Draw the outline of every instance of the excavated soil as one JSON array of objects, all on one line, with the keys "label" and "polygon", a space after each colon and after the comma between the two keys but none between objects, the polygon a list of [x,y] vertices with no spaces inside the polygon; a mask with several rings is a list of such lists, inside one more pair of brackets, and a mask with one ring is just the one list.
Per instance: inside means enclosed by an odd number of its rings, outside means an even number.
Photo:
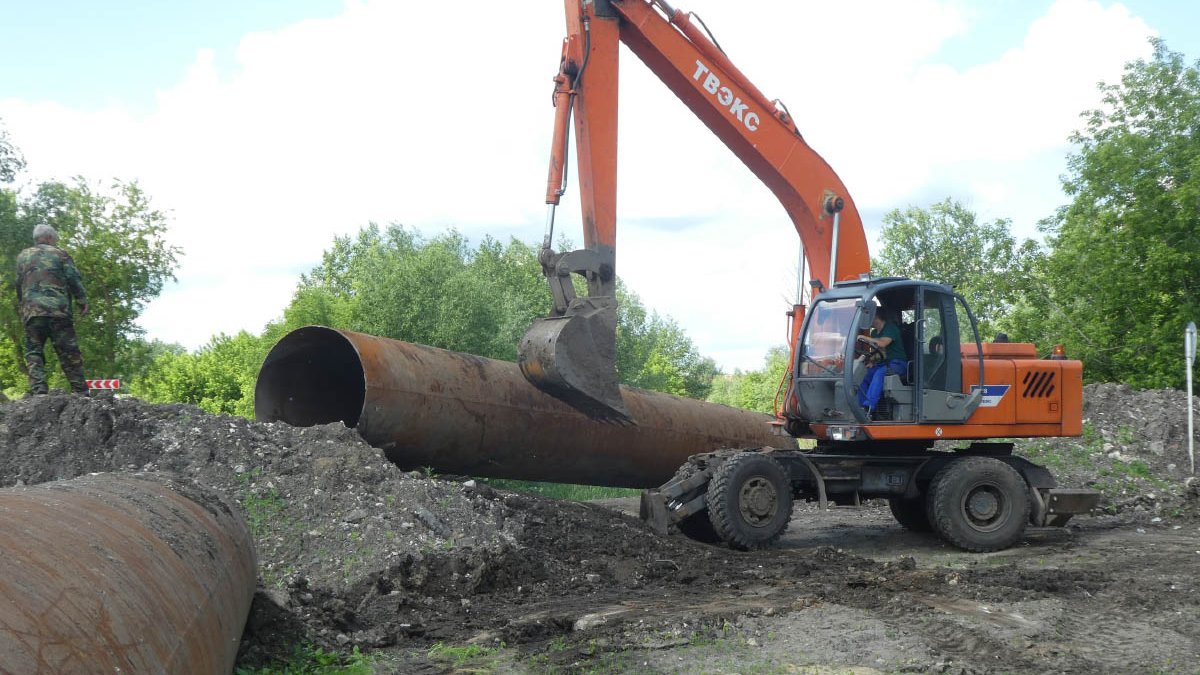
[{"label": "excavated soil", "polygon": [[238,501],[256,537],[261,584],[244,636],[238,665],[251,667],[285,656],[301,640],[344,653],[355,647],[372,656],[379,672],[1112,672],[1196,672],[1200,661],[1200,484],[1190,479],[1184,394],[1095,384],[1085,391],[1087,430],[1083,438],[1020,442],[1018,452],[1053,469],[1063,485],[1104,489],[1103,516],[1076,519],[1070,527],[1032,531],[1017,547],[992,554],[967,554],[899,527],[879,504],[822,511],[801,503],[778,549],[744,554],[649,532],[632,514],[634,500],[579,504],[496,490],[471,479],[402,472],[340,424],[302,429],[204,413],[190,406],[146,404],[137,400],[50,395],[0,405],[0,485],[31,484],[94,472],[164,471],[192,478]]}]

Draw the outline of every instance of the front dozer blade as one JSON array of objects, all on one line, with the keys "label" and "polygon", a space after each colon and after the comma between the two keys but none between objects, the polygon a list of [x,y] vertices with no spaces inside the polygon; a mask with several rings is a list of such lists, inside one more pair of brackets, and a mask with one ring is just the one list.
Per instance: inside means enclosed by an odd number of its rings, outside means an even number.
[{"label": "front dozer blade", "polygon": [[589,300],[578,304],[564,316],[554,316],[536,320],[526,333],[519,346],[519,365],[526,379],[540,389],[556,397],[596,420],[628,425],[635,423],[622,398],[615,371],[616,309],[614,305],[597,305]]}]

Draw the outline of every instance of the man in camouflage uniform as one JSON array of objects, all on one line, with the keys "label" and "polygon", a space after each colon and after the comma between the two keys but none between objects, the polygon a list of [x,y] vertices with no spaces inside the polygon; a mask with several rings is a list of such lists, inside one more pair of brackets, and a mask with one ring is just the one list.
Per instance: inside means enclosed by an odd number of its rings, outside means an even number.
[{"label": "man in camouflage uniform", "polygon": [[86,293],[81,281],[80,275],[71,258],[66,252],[56,247],[58,234],[50,225],[40,224],[33,229],[33,238],[35,245],[22,251],[17,258],[17,295],[25,331],[25,356],[28,369],[30,394],[44,394],[48,392],[45,370],[44,346],[47,339],[51,340],[73,393],[87,393],[82,360],[72,320],[72,297],[78,303],[80,315],[86,315],[88,308]]}]

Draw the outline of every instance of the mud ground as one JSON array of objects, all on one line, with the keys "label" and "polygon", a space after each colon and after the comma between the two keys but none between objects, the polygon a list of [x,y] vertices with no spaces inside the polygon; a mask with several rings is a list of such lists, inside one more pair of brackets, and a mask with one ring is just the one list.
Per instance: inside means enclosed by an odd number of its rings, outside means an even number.
[{"label": "mud ground", "polygon": [[1097,385],[1085,392],[1088,431],[1083,438],[1023,443],[1018,452],[1048,465],[1066,486],[1095,486],[1105,491],[1104,516],[1075,519],[1070,528],[1031,532],[1016,548],[992,554],[968,554],[900,528],[881,505],[820,511],[801,504],[779,549],[748,554],[653,534],[631,515],[632,500],[581,505],[495,490],[475,479],[400,471],[341,424],[299,429],[124,399],[47,396],[0,405],[0,485],[29,484],[101,471],[168,471],[216,488],[240,504],[257,540],[261,584],[243,639],[239,666],[270,664],[302,640],[333,651],[357,648],[371,656],[379,672],[1124,672],[1196,672],[1200,667],[1200,484],[1189,480],[1182,394]]},{"label": "mud ground", "polygon": [[1069,527],[1032,531],[1016,548],[989,554],[967,554],[930,536],[907,532],[894,523],[886,507],[835,507],[826,512],[800,505],[779,550],[736,557],[761,581],[691,599],[692,619],[703,626],[697,637],[677,621],[680,639],[668,649],[636,644],[637,630],[621,642],[629,651],[613,662],[617,670],[649,672],[773,673],[778,672],[1196,672],[1200,667],[1200,522],[1142,525],[1117,517],[1092,518]]}]

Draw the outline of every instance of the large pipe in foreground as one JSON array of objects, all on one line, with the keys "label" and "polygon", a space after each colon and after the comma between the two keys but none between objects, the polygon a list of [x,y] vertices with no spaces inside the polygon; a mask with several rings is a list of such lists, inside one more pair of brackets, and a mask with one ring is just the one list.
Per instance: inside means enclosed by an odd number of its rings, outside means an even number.
[{"label": "large pipe in foreground", "polygon": [[97,474],[76,479],[0,491],[0,673],[231,673],[255,588],[256,568],[252,538],[242,518],[218,497],[193,483],[152,475]]},{"label": "large pipe in foreground", "polygon": [[260,370],[255,393],[255,414],[260,421],[283,421],[300,427],[340,421],[357,429],[367,442],[384,450],[391,461],[404,468],[431,467],[441,472],[489,477],[629,487],[654,487],[666,482],[691,454],[727,447],[795,446],[792,440],[772,434],[768,415],[623,386],[622,395],[637,425],[624,427],[596,422],[526,382],[516,364],[352,332],[310,325],[287,334],[273,347]]}]

